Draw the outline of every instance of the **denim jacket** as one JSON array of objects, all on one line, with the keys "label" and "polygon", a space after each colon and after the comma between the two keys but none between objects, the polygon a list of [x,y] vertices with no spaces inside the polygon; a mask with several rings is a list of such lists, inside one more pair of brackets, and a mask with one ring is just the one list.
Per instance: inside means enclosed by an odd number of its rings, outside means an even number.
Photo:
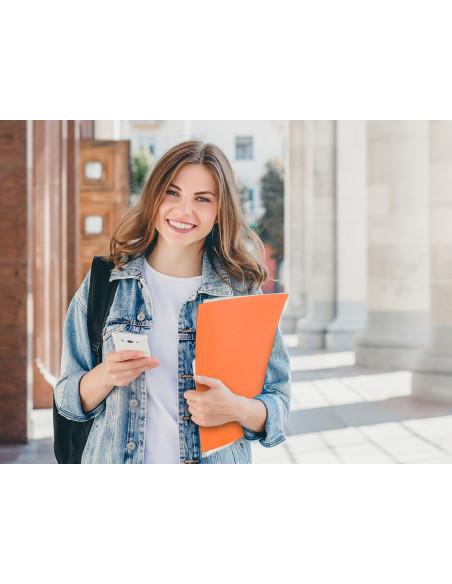
[{"label": "denim jacket", "polygon": [[[82,463],[143,463],[144,457],[147,391],[144,372],[125,387],[114,387],[107,397],[93,410],[85,413],[82,409],[79,391],[80,380],[94,365],[94,358],[90,348],[87,327],[87,305],[90,271],[71,301],[65,320],[60,378],[55,386],[55,402],[59,413],[71,420],[80,421],[94,420],[82,457]],[[195,355],[195,336],[197,307],[205,298],[228,297],[247,294],[246,287],[233,283],[238,292],[230,287],[231,279],[217,259],[214,264],[228,283],[223,282],[214,271],[204,249],[201,283],[197,290],[180,308],[178,320],[178,422],[180,463],[252,463],[249,440],[259,440],[264,447],[272,447],[285,440],[283,426],[288,416],[290,400],[290,367],[289,356],[278,325],[261,394],[255,397],[265,403],[267,414],[264,431],[259,433],[243,428],[245,436],[224,448],[202,458],[200,445],[199,428],[191,419],[184,392],[196,388],[192,375],[191,365]],[[143,255],[126,264],[121,272],[116,268],[111,272],[110,280],[120,280],[103,332],[103,360],[114,348],[112,333],[118,331],[150,334],[153,322],[152,297],[142,275]],[[263,294],[259,287],[253,294]]]}]

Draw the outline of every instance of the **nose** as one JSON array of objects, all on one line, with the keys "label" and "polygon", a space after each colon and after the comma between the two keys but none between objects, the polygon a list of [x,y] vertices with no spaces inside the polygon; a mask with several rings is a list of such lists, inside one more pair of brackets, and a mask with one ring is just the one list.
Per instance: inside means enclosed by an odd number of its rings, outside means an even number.
[{"label": "nose", "polygon": [[192,202],[191,200],[187,198],[188,199],[183,199],[179,201],[179,209],[182,214],[187,217],[191,216],[192,212]]}]

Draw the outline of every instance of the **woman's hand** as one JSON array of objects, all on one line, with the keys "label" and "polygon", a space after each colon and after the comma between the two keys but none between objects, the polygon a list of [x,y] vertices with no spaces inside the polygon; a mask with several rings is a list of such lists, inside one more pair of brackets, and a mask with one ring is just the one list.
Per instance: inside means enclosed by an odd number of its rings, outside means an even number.
[{"label": "woman's hand", "polygon": [[194,378],[199,383],[210,388],[206,391],[189,390],[184,393],[193,422],[203,427],[217,426],[237,419],[238,412],[240,408],[239,402],[241,397],[235,394],[226,386],[220,380],[208,377],[195,375]]},{"label": "woman's hand", "polygon": [[208,427],[221,425],[228,422],[236,421],[245,427],[256,432],[264,432],[267,415],[266,407],[262,401],[235,394],[225,385],[220,380],[204,376],[194,375],[194,379],[200,384],[210,387],[207,391],[188,390],[184,393],[193,422],[200,426]]},{"label": "woman's hand", "polygon": [[150,357],[143,358],[141,352],[126,350],[117,352],[113,350],[107,354],[105,361],[101,363],[84,375],[81,379],[79,388],[82,410],[86,413],[94,410],[111,391],[116,386],[126,386],[143,372],[159,365],[159,360],[154,357]]},{"label": "woman's hand", "polygon": [[104,363],[104,368],[105,384],[115,386],[126,386],[143,372],[152,369],[159,365],[159,360],[155,357],[143,357],[143,353],[130,350],[117,351],[113,350],[107,354]]}]

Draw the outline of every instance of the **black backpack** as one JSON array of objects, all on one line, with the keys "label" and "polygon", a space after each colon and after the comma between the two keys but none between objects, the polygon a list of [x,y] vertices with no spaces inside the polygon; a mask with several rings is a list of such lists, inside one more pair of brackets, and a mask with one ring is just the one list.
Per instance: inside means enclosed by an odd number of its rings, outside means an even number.
[{"label": "black backpack", "polygon": [[[88,335],[96,366],[102,362],[102,331],[116,292],[118,280],[109,282],[110,272],[115,266],[113,262],[108,262],[101,256],[94,256],[92,264],[90,278],[87,312]],[[83,422],[72,421],[59,414],[53,398],[54,451],[55,456],[59,464],[80,464],[83,451],[94,419]]]}]

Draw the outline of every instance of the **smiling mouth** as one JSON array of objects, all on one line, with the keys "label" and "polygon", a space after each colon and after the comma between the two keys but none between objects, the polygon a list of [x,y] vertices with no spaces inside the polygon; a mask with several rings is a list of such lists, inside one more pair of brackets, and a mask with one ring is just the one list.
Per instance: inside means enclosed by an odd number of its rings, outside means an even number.
[{"label": "smiling mouth", "polygon": [[166,221],[171,228],[177,232],[183,233],[184,232],[189,232],[193,230],[196,226],[196,225],[191,224],[183,222],[175,221],[171,221],[167,219]]}]

